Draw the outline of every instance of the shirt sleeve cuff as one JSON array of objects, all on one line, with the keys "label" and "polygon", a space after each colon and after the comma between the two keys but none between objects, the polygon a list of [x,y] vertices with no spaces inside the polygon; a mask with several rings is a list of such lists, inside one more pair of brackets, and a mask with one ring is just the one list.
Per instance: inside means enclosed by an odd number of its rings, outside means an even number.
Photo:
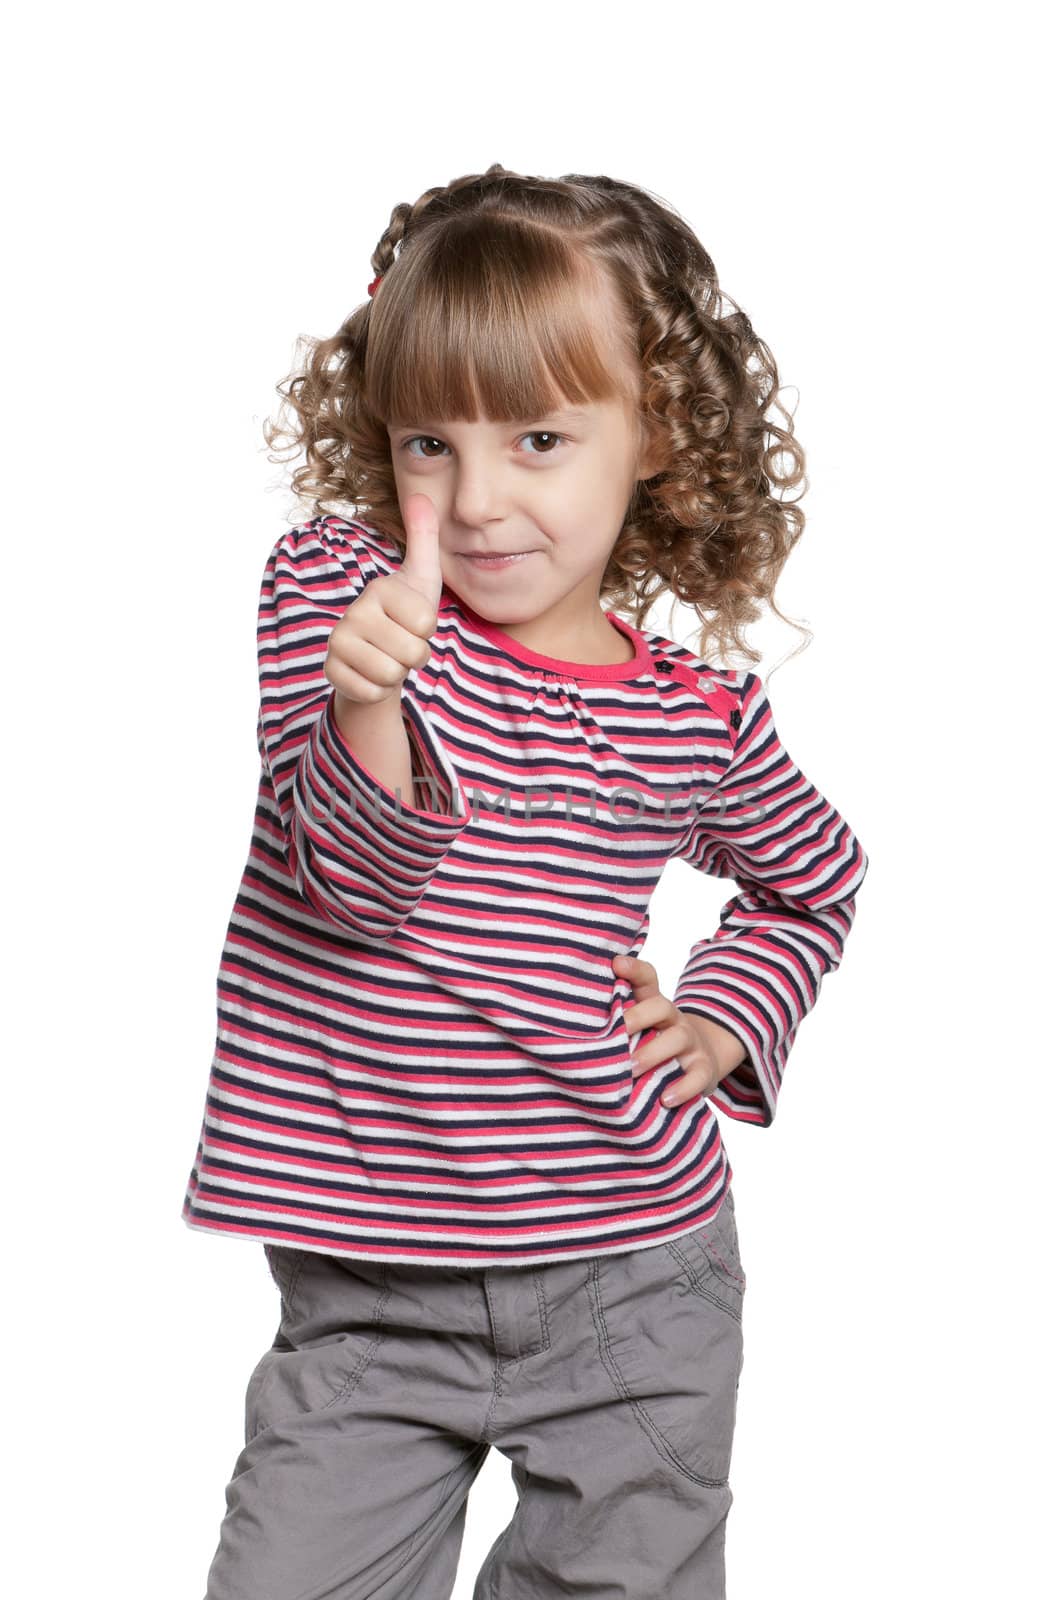
[{"label": "shirt sleeve cuff", "polygon": [[[335,710],[335,690],[327,699],[323,742],[328,748],[328,753],[347,777],[356,796],[391,821],[405,823],[427,839],[438,839],[441,829],[455,835],[472,816],[455,769],[435,731],[411,701],[402,703],[404,724],[411,742],[412,768],[415,780],[413,797],[408,797],[383,785],[364,765],[348,743],[340,729]],[[427,806],[412,804],[413,799],[428,800]],[[418,781],[418,764],[425,777]]]},{"label": "shirt sleeve cuff", "polygon": [[684,995],[678,990],[673,998],[677,1009],[704,1017],[719,1024],[737,1037],[746,1046],[746,1057],[724,1077],[707,1098],[721,1110],[734,1119],[760,1126],[769,1126],[775,1119],[783,1063],[765,1051],[761,1040],[732,1009],[697,996]]}]

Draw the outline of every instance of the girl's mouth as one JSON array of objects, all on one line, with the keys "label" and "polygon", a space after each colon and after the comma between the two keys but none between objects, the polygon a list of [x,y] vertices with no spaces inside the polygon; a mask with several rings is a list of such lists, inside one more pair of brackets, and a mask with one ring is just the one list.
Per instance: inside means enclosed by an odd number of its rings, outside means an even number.
[{"label": "girl's mouth", "polygon": [[475,570],[492,570],[511,566],[522,561],[535,551],[526,551],[509,554],[497,555],[479,555],[463,554],[462,558]]}]

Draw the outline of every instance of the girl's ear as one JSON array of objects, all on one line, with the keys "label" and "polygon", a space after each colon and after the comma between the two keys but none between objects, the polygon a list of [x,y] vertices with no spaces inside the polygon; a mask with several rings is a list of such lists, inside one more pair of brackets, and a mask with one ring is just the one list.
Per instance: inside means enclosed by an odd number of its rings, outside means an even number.
[{"label": "girl's ear", "polygon": [[639,459],[636,477],[640,480],[652,477],[663,471],[668,463],[670,452],[669,443],[660,432],[649,433],[648,424],[643,423],[643,431],[647,438]]}]

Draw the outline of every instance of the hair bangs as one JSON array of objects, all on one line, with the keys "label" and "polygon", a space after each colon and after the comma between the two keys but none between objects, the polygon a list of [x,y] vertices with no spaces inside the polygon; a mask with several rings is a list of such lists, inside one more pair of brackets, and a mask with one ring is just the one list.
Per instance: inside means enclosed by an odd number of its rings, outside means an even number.
[{"label": "hair bangs", "polygon": [[371,313],[366,355],[364,399],[368,407],[387,426],[453,421],[531,422],[567,407],[619,398],[634,401],[637,364],[632,356],[630,374],[617,355],[610,282],[594,273],[553,233],[480,215],[466,228],[451,227],[431,234],[393,268],[394,279],[385,279]]}]

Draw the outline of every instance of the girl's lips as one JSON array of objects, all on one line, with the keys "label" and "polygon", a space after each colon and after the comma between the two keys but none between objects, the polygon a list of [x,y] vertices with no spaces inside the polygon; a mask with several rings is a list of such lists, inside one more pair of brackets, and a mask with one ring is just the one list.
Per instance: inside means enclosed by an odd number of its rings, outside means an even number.
[{"label": "girl's lips", "polygon": [[509,554],[485,556],[481,555],[463,554],[461,558],[465,560],[475,569],[490,570],[512,566],[536,552],[532,551],[524,551]]}]

